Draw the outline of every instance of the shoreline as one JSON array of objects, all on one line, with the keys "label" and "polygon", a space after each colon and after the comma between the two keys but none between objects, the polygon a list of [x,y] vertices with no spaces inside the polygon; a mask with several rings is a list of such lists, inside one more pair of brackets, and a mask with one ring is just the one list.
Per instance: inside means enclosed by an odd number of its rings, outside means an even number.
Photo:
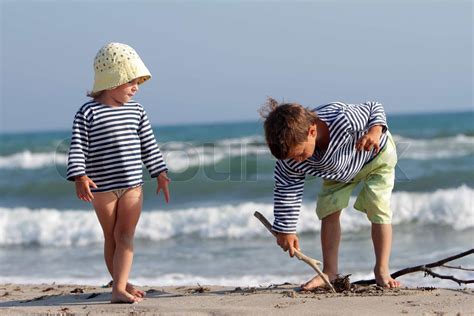
[{"label": "shoreline", "polygon": [[315,292],[297,292],[298,285],[288,283],[266,287],[230,287],[206,285],[190,286],[144,286],[139,288],[147,292],[146,298],[138,304],[110,304],[111,289],[102,287],[75,285],[54,284],[0,284],[0,315],[29,315],[33,314],[52,315],[120,314],[127,315],[154,315],[158,314],[199,315],[217,314],[236,315],[286,315],[290,314],[301,315],[386,315],[414,314],[419,315],[474,315],[474,289],[453,289],[428,287],[418,288],[382,289],[375,286],[357,287],[350,291],[334,294],[323,291]]}]

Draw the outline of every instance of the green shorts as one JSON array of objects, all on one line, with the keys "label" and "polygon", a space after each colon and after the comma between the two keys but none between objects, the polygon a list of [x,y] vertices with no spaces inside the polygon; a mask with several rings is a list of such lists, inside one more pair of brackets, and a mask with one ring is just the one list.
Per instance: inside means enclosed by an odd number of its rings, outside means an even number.
[{"label": "green shorts", "polygon": [[324,180],[321,193],[318,195],[316,211],[318,218],[322,219],[329,215],[348,207],[350,197],[353,190],[358,184],[362,182],[363,186],[354,205],[355,209],[365,213],[372,223],[383,224],[390,224],[392,216],[390,205],[390,200],[395,178],[395,168],[397,161],[396,146],[391,135],[387,132],[388,136],[386,144],[382,150],[373,160],[366,164],[356,176],[349,183],[345,183],[331,180]]}]

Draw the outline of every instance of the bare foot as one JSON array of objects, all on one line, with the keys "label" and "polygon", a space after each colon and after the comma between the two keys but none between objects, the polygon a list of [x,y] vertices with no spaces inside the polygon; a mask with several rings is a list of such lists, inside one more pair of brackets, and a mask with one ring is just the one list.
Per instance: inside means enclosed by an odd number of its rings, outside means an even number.
[{"label": "bare foot", "polygon": [[143,299],[134,296],[129,293],[125,291],[124,292],[120,291],[114,291],[113,290],[112,295],[111,303],[126,303],[131,304],[140,302]]},{"label": "bare foot", "polygon": [[146,293],[143,291],[134,287],[134,285],[130,283],[127,283],[126,287],[126,291],[130,294],[136,297],[141,298],[145,297]]},{"label": "bare foot", "polygon": [[377,285],[386,288],[397,288],[401,286],[400,282],[392,278],[389,273],[376,272],[376,270],[374,270],[375,279]]},{"label": "bare foot", "polygon": [[[300,286],[301,290],[306,291],[310,291],[316,289],[314,288],[322,287],[322,288],[326,287],[326,283],[324,281],[321,276],[318,275],[304,284]],[[329,274],[323,273],[328,279],[328,280],[332,281],[336,278],[336,274]]]}]

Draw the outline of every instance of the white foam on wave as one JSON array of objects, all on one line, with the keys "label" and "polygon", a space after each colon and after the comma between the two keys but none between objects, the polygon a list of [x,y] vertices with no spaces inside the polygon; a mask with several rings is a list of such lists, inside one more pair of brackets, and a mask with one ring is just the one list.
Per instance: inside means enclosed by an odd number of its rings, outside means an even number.
[{"label": "white foam on wave", "polygon": [[[281,275],[282,274],[248,275],[244,274],[235,276],[223,275],[206,276],[180,273],[169,273],[152,277],[147,277],[141,276],[138,270],[129,281],[139,286],[184,286],[209,285],[231,287],[266,287],[277,284],[282,284],[288,282],[297,286],[307,280],[311,276],[310,272],[303,274]],[[35,276],[0,276],[3,283],[24,284],[61,284],[80,285],[101,286],[107,284],[110,280],[109,278],[89,276],[71,277],[45,277],[44,274]],[[423,287],[460,288],[457,284],[452,281],[428,277],[423,277],[423,273],[413,273],[398,278],[402,286],[413,287]],[[373,274],[369,272],[352,273],[350,278],[351,282],[362,280],[373,279]],[[470,275],[467,271],[459,271],[455,275],[461,279],[469,279]],[[468,284],[461,287],[474,288],[474,284]]]},{"label": "white foam on wave", "polygon": [[[217,205],[213,207],[200,207],[169,211],[156,210],[143,212],[135,234],[137,239],[156,241],[182,236],[194,236],[205,239],[220,238],[250,238],[258,236],[269,237],[268,233],[253,215],[254,211],[259,211],[269,219],[273,219],[273,204],[248,202],[234,205],[230,204]],[[43,246],[60,246],[83,245],[102,242],[102,232],[93,210],[88,211],[20,208],[0,208],[0,245],[37,244]],[[412,222],[421,224],[446,225],[458,230],[474,228],[474,212],[473,205],[474,189],[464,186],[458,188],[438,190],[434,192],[424,193],[395,192],[392,197],[393,224]],[[341,218],[341,223],[345,231],[356,231],[371,226],[364,214],[353,209],[354,198],[352,198],[350,205]],[[315,203],[305,203],[302,207],[297,232],[317,232],[321,228],[314,212]]]},{"label": "white foam on wave", "polygon": [[[213,165],[227,158],[238,157],[244,157],[250,155],[268,155],[269,151],[263,143],[263,136],[256,135],[247,137],[224,139],[220,140],[213,144],[196,144],[185,142],[169,142],[161,144],[163,154],[169,168],[172,172],[181,172],[191,167]],[[26,150],[21,152],[4,156],[0,156],[0,169],[37,169],[50,166],[65,166],[67,163],[67,154],[60,152],[31,152]]]},{"label": "white foam on wave", "polygon": [[251,155],[269,155],[269,151],[264,142],[264,138],[258,135],[244,137],[223,139],[214,143],[202,144],[197,144],[181,142],[169,142],[162,145],[164,158],[170,170],[174,172],[182,172],[191,167],[214,165],[227,158],[240,157],[245,157]]},{"label": "white foam on wave", "polygon": [[0,156],[0,169],[39,169],[45,167],[52,166],[56,164],[61,165],[65,165],[67,162],[67,157],[66,155],[54,152],[37,153],[33,153],[27,150],[25,151],[6,156]]},{"label": "white foam on wave", "polygon": [[102,241],[102,231],[95,215],[93,211],[78,211],[66,210],[62,211],[55,209],[32,209],[20,207],[11,209],[5,208],[0,208],[0,245],[33,244],[38,244],[44,246],[58,246],[85,245]]},{"label": "white foam on wave", "polygon": [[[130,280],[131,283],[140,286],[196,286],[197,284],[204,285],[231,286],[249,287],[266,287],[275,284],[282,284],[286,282],[296,284],[300,284],[309,277],[309,274],[301,275],[296,274],[290,275],[275,275],[271,274],[259,275],[243,275],[237,276],[219,275],[211,276],[196,275],[176,272],[159,275],[152,277],[141,277],[139,271],[135,271],[134,276]],[[0,276],[1,283],[26,284],[49,284],[54,282],[57,284],[70,284],[99,286],[106,285],[110,280],[110,278],[88,276],[74,277],[45,277],[44,275],[30,276]]]},{"label": "white foam on wave", "polygon": [[[196,144],[185,142],[169,142],[161,144],[164,157],[170,170],[174,172],[181,172],[191,167],[213,165],[225,159],[236,157],[245,157],[251,155],[265,155],[270,156],[269,150],[265,144],[264,138],[259,135],[245,137],[224,139],[211,144]],[[418,139],[406,138],[396,135],[394,137],[398,147],[399,159],[412,159],[416,160],[443,159],[474,155],[474,137],[462,135],[452,137],[425,139]],[[37,169],[57,165],[64,166],[67,162],[67,155],[59,152],[41,152],[35,153],[25,150],[25,151],[5,156],[0,156],[0,169]]]},{"label": "white foam on wave", "polygon": [[211,277],[207,276],[178,273],[169,273],[167,274],[161,275],[154,278],[135,277],[136,284],[144,284],[164,286],[182,286],[186,285],[191,286],[195,286],[198,284],[205,284],[221,286],[236,286],[245,287],[249,286],[256,287],[266,287],[275,284],[281,284],[287,282],[296,284],[300,284],[304,279],[308,277],[307,275],[275,275],[271,274],[259,275],[242,275],[238,276],[220,275],[216,275]]},{"label": "white foam on wave", "polygon": [[442,159],[474,155],[474,137],[461,134],[455,136],[450,137],[427,139],[417,139],[407,138],[396,135],[394,135],[394,139],[397,145],[397,151],[400,159],[428,160],[437,159]]},{"label": "white foam on wave", "polygon": [[239,146],[233,146],[229,145],[209,147],[199,146],[191,146],[185,149],[168,151],[163,150],[163,155],[169,169],[174,172],[182,172],[192,167],[214,165],[225,159],[237,157],[246,157],[250,155],[269,155],[269,150],[263,146],[243,145]]},{"label": "white foam on wave", "polygon": [[393,194],[392,201],[392,207],[394,215],[394,224],[415,221],[422,224],[434,224],[452,226],[454,229],[461,230],[474,227],[474,189],[468,187],[464,185],[454,189],[442,189],[427,193],[419,193],[397,192]]}]

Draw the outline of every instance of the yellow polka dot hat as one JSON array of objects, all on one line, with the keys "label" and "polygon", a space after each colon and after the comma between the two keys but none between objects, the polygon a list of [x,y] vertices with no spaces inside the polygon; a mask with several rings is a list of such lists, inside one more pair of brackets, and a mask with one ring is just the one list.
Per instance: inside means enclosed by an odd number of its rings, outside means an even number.
[{"label": "yellow polka dot hat", "polygon": [[101,91],[111,89],[131,81],[140,77],[139,84],[141,84],[151,78],[151,74],[139,56],[133,48],[125,44],[112,42],[101,48],[97,54],[94,61],[94,67],[95,75],[93,88],[90,95],[94,97]]}]

